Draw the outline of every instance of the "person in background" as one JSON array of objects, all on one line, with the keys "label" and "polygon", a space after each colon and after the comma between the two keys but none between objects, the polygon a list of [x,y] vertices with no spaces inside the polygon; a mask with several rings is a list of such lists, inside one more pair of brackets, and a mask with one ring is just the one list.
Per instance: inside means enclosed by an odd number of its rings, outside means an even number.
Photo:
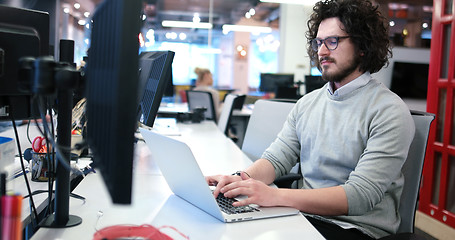
[{"label": "person in background", "polygon": [[[415,132],[414,122],[407,106],[402,99],[369,74],[379,71],[388,62],[391,52],[388,34],[388,24],[375,5],[369,0],[324,0],[315,4],[308,23],[308,54],[322,73],[322,78],[327,82],[324,87],[303,96],[291,111],[277,138],[253,164],[237,175],[223,175],[207,176],[206,180],[209,185],[216,185],[214,196],[223,193],[226,198],[244,194],[247,198],[233,204],[239,206],[253,203],[262,206],[288,206],[298,208],[326,239],[373,239],[396,233],[400,223],[400,218],[398,209],[404,181],[401,169],[404,163]],[[296,163],[300,163],[300,168],[303,178],[297,189],[276,188],[269,186],[275,179],[288,173]]]},{"label": "person in background", "polygon": [[196,73],[197,77],[196,82],[196,87],[192,89],[198,91],[206,91],[211,93],[213,100],[215,110],[218,118],[221,112],[221,108],[222,108],[220,101],[219,92],[215,89],[213,87],[213,79],[212,74],[209,69],[202,68],[196,67],[194,71]]}]

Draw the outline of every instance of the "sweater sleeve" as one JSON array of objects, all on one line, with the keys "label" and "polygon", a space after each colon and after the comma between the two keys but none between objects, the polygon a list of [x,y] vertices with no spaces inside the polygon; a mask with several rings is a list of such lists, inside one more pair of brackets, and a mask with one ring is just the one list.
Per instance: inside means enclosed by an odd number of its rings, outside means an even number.
[{"label": "sweater sleeve", "polygon": [[296,165],[299,160],[300,145],[297,134],[296,127],[296,121],[297,111],[295,106],[291,111],[286,120],[281,131],[280,131],[275,140],[265,151],[262,155],[262,158],[269,160],[273,166],[275,170],[276,178],[285,175]]},{"label": "sweater sleeve", "polygon": [[[401,170],[408,153],[409,148],[415,133],[414,122],[407,107],[403,104],[388,106],[377,111],[372,111],[372,115],[368,116],[370,124],[369,131],[369,137],[364,151],[361,155],[358,163],[354,170],[350,174],[348,180],[342,186],[346,192],[349,208],[348,215],[362,215],[372,210],[378,203],[382,201],[388,189],[397,188],[390,185],[397,184],[401,187],[402,183],[398,182],[403,180]],[[399,201],[399,195],[394,197]]]}]

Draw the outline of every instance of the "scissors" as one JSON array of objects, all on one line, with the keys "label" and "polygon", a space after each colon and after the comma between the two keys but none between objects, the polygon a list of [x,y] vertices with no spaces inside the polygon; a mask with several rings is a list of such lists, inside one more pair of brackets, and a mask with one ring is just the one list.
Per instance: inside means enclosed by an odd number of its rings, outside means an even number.
[{"label": "scissors", "polygon": [[32,148],[34,152],[39,153],[43,153],[47,152],[46,141],[47,140],[43,137],[39,136],[37,137],[35,137],[32,143]]}]

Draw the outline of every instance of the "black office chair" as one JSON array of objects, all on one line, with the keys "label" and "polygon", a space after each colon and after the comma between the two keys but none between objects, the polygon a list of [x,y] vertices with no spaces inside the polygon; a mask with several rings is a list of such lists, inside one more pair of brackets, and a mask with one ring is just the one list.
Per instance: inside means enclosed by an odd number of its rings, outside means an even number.
[{"label": "black office chair", "polygon": [[210,92],[204,91],[187,90],[186,93],[188,103],[188,107],[191,112],[195,109],[199,109],[202,108],[206,109],[204,113],[205,119],[208,120],[213,120],[216,124],[217,122],[217,116],[216,111],[214,105],[212,94]]}]

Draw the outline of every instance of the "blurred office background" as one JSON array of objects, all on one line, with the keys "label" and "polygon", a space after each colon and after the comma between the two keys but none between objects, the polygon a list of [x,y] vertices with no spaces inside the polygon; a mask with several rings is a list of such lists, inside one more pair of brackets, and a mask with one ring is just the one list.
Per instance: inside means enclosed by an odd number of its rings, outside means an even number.
[{"label": "blurred office background", "polygon": [[[285,0],[214,0],[143,0],[143,27],[139,37],[141,51],[170,50],[176,52],[173,64],[173,81],[175,97],[168,100],[178,102],[183,100],[177,93],[193,86],[195,77],[194,68],[199,67],[210,69],[213,74],[214,86],[221,90],[234,91],[252,96],[270,97],[260,90],[261,78],[266,73],[271,73],[292,76],[300,94],[305,94],[306,88],[301,89],[299,83],[307,84],[305,76],[316,76],[321,74],[312,66],[306,52],[306,42],[307,20],[316,0],[301,0],[302,4],[281,4],[276,2]],[[426,111],[428,73],[432,27],[433,0],[371,0],[379,5],[381,12],[388,17],[390,29],[390,39],[393,44],[393,56],[389,65],[374,75],[404,99],[411,109]],[[34,9],[49,12],[51,29],[50,43],[54,46],[51,53],[58,57],[58,43],[61,38],[75,40],[75,61],[80,67],[90,45],[91,19],[97,6],[103,0],[0,0],[0,4]],[[453,0],[435,1],[444,4],[447,12],[453,12]],[[418,219],[416,225],[428,225],[428,221],[423,223]],[[448,226],[452,231],[454,226]],[[299,0],[289,0],[295,2]]]},{"label": "blurred office background", "polygon": [[[306,22],[315,0],[300,1],[304,4],[280,4],[272,0],[143,0],[143,27],[139,39],[142,51],[171,50],[176,52],[173,67],[173,83],[175,87],[193,85],[195,77],[194,67],[203,67],[212,70],[214,81],[214,86],[220,89],[231,89],[243,93],[253,93],[258,91],[261,73],[282,73],[294,75],[294,82],[305,82],[304,75],[320,75],[319,71],[312,66],[306,52]],[[390,19],[390,38],[393,42],[395,58],[390,66],[379,74],[387,86],[391,87],[394,61],[409,63],[428,64],[431,36],[432,0],[372,0],[380,5],[380,10]],[[12,6],[36,9],[49,12],[51,16],[51,45],[61,39],[71,39],[76,41],[75,60],[80,66],[90,44],[91,18],[97,6],[103,0],[6,0],[0,2]],[[56,53],[58,48],[54,47]],[[304,88],[301,93],[305,93]]]}]

